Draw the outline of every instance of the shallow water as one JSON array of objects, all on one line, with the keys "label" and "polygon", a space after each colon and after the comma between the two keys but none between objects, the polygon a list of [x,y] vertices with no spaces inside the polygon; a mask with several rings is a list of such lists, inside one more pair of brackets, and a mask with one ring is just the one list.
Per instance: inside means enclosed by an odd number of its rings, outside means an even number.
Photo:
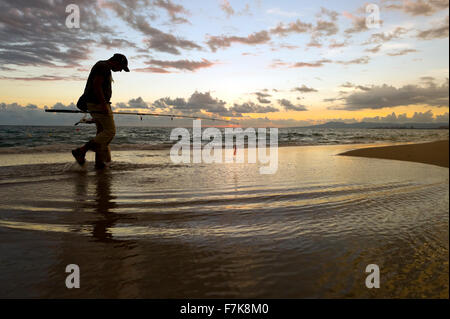
[{"label": "shallow water", "polygon": [[[280,147],[277,174],[261,175],[256,164],[172,164],[167,150],[115,152],[112,167],[104,172],[96,172],[90,164],[83,170],[73,163],[68,154],[19,154],[0,155],[0,251],[3,260],[0,266],[0,297],[142,297],[157,298],[232,297],[303,298],[320,297],[400,297],[448,297],[448,253],[449,201],[448,168],[407,162],[339,156],[335,155],[355,146],[322,146]],[[81,271],[81,288],[69,290],[64,285],[66,264],[79,264]],[[365,268],[369,264],[379,264],[381,274],[380,289],[367,289]]]},{"label": "shallow water", "polygon": [[[353,144],[423,142],[449,139],[449,129],[356,129],[342,128],[338,129],[324,128],[278,128],[278,145],[283,146]],[[76,146],[82,145],[95,134],[95,125],[81,126],[0,126],[0,154],[12,154],[62,152],[68,152]],[[176,141],[170,141],[172,128],[138,127],[119,127],[111,147],[115,150],[150,150],[169,149]],[[222,142],[225,143],[225,133],[222,127]],[[189,130],[192,143],[192,126]],[[203,144],[209,143],[209,140],[202,140]]]}]

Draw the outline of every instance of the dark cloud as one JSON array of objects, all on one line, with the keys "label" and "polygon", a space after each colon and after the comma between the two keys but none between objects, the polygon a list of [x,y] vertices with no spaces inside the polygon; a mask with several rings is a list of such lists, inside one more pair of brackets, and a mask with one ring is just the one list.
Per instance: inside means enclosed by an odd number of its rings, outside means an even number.
[{"label": "dark cloud", "polygon": [[136,69],[136,71],[142,72],[163,73],[171,73],[171,69],[181,70],[194,72],[202,68],[207,68],[212,67],[215,63],[209,61],[205,59],[201,61],[180,60],[172,61],[168,61],[158,60],[152,59],[152,60],[145,62],[150,67]]},{"label": "dark cloud", "polygon": [[385,116],[367,117],[364,118],[360,121],[367,122],[393,123],[399,123],[397,124],[406,123],[430,123],[434,122],[439,123],[449,123],[449,113],[447,112],[441,115],[434,115],[432,111],[430,110],[424,112],[416,112],[409,118],[406,113],[396,115],[395,111]]},{"label": "dark cloud", "polygon": [[277,102],[282,106],[283,106],[286,111],[292,110],[293,111],[307,111],[307,108],[303,105],[293,105],[289,100],[285,99],[281,99]]},{"label": "dark cloud", "polygon": [[129,100],[128,103],[124,103],[122,102],[116,103],[115,108],[126,109],[150,109],[149,104],[142,99],[142,97],[138,97],[138,98]]},{"label": "dark cloud", "polygon": [[256,32],[251,34],[246,37],[232,36],[209,36],[207,43],[210,48],[213,52],[216,52],[218,48],[225,48],[230,47],[232,43],[239,43],[243,44],[252,45],[261,44],[269,42],[271,38],[270,37],[268,31],[262,31]]},{"label": "dark cloud", "polygon": [[177,23],[175,24],[184,23],[189,23],[189,21],[185,18],[178,16],[184,14],[189,14],[189,11],[182,6],[183,5],[175,4],[169,0],[157,0],[152,3],[156,6],[165,9],[169,15],[172,23]]},{"label": "dark cloud", "polygon": [[[23,106],[17,103],[0,103],[0,125],[72,125],[79,120],[80,116],[79,114],[65,114],[45,113],[43,109],[38,107],[34,104],[30,104]],[[58,102],[50,108],[55,109],[76,109],[76,107],[73,103],[66,105]]]},{"label": "dark cloud", "polygon": [[297,91],[302,93],[317,92],[319,92],[316,89],[302,85],[301,87],[297,87],[292,89],[292,91]]},{"label": "dark cloud", "polygon": [[81,61],[88,59],[92,44],[98,42],[98,34],[106,33],[114,36],[114,30],[102,24],[103,20],[103,15],[96,2],[87,0],[72,1],[79,6],[82,25],[80,29],[66,27],[65,20],[68,15],[65,11],[68,1],[58,0],[51,1],[41,0],[23,0],[19,1],[3,0],[0,3],[0,65],[39,66],[56,66],[60,65],[71,66],[78,66]]},{"label": "dark cloud", "polygon": [[421,79],[420,80],[427,85],[435,85],[435,83],[436,79],[434,77],[428,76],[423,76],[419,78]]},{"label": "dark cloud", "polygon": [[161,109],[172,110],[178,111],[187,114],[192,114],[192,112],[197,113],[203,111],[224,116],[228,115],[231,116],[230,112],[225,106],[226,102],[212,97],[210,92],[201,93],[196,91],[191,96],[187,101],[183,98],[179,98],[173,99],[168,97],[162,98],[154,102],[154,106]]},{"label": "dark cloud", "polygon": [[239,114],[252,113],[266,113],[277,112],[280,110],[279,109],[269,106],[264,106],[258,105],[252,102],[245,102],[247,103],[239,104],[234,104],[234,106],[229,110],[235,113]]},{"label": "dark cloud", "polygon": [[341,87],[346,88],[353,88],[358,89],[364,91],[369,91],[371,88],[367,86],[360,85],[356,85],[349,82],[345,82],[347,83],[342,84]]},{"label": "dark cloud", "polygon": [[107,48],[108,49],[127,48],[136,48],[135,44],[127,40],[118,38],[109,38],[105,36],[102,36],[99,44]]},{"label": "dark cloud", "polygon": [[73,102],[67,105],[64,104],[60,102],[58,102],[54,104],[50,109],[58,109],[75,110],[79,110]]},{"label": "dark cloud", "polygon": [[148,49],[164,52],[172,54],[177,55],[181,54],[180,49],[190,50],[195,49],[200,50],[201,46],[191,41],[187,40],[177,37],[172,34],[166,33],[158,29],[151,27],[143,20],[139,22],[147,25],[145,33],[148,37],[144,42],[147,46]]},{"label": "dark cloud", "polygon": [[264,91],[262,92],[254,92],[254,93],[257,97],[258,102],[264,104],[269,104],[272,102],[268,99],[266,98],[271,97],[271,95],[267,93],[264,93]]},{"label": "dark cloud", "polygon": [[0,76],[0,79],[3,80],[26,81],[85,81],[86,79],[82,77],[74,76],[69,76],[49,75],[42,75],[38,76],[24,76],[20,77],[8,76]]},{"label": "dark cloud", "polygon": [[271,106],[262,106],[249,101],[241,104],[235,104],[229,108],[226,107],[226,102],[216,98],[212,97],[210,92],[201,93],[196,91],[187,100],[183,98],[173,98],[167,97],[156,100],[153,104],[154,107],[167,111],[176,112],[174,113],[180,112],[184,114],[201,114],[201,112],[207,112],[214,115],[236,117],[242,117],[243,114],[248,113],[264,113],[277,112],[280,110]]},{"label": "dark cloud", "polygon": [[372,86],[369,91],[357,92],[351,94],[343,98],[344,102],[344,106],[340,107],[332,107],[332,109],[352,110],[371,109],[379,109],[391,107],[414,105],[420,105],[420,104],[438,107],[449,107],[449,84],[448,79],[442,85],[438,85],[431,83],[425,86],[412,85],[408,85],[398,88],[385,84],[381,86]]},{"label": "dark cloud", "polygon": [[120,18],[132,28],[138,31],[148,38],[144,41],[148,49],[177,55],[181,54],[180,50],[190,50],[195,49],[199,50],[203,48],[192,41],[186,40],[171,33],[167,33],[151,26],[147,21],[155,19],[151,15],[150,19],[142,13],[147,6],[146,1],[138,2],[140,1],[131,1],[125,2],[108,2],[103,5],[103,7],[113,10],[119,18]]}]

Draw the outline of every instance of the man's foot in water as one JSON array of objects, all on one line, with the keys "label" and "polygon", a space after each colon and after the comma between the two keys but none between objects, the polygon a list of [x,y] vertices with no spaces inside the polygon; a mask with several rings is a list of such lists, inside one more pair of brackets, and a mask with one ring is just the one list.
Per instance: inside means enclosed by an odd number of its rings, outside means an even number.
[{"label": "man's foot in water", "polygon": [[96,162],[95,165],[95,169],[102,170],[100,169],[105,169],[107,166],[105,163],[101,162]]},{"label": "man's foot in water", "polygon": [[79,148],[72,150],[72,154],[79,165],[82,166],[85,164],[85,153]]}]

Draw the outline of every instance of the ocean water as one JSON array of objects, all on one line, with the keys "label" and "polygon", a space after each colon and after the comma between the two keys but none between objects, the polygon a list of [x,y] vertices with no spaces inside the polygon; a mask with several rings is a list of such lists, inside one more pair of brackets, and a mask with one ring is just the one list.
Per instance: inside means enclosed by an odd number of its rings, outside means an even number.
[{"label": "ocean water", "polygon": [[[215,164],[175,164],[170,161],[168,149],[152,150],[125,150],[114,152],[112,166],[104,171],[95,171],[92,165],[93,155],[89,154],[87,167],[80,168],[67,152],[0,153],[0,297],[67,298],[300,298],[448,298],[449,262],[449,187],[448,168],[409,162],[340,156],[336,155],[361,145],[316,145],[279,148],[278,171],[271,175],[260,175],[258,164],[239,163]],[[68,290],[65,286],[67,264],[78,264],[81,272],[81,288]],[[380,269],[380,289],[367,289],[365,267],[376,263]],[[397,134],[443,134],[442,132],[402,131]],[[142,141],[143,132],[137,129],[132,141]]]},{"label": "ocean water", "polygon": [[[278,146],[353,144],[376,143],[423,142],[428,141],[448,139],[450,130],[384,129],[318,129],[296,128],[280,128],[278,132]],[[62,126],[58,127],[46,126],[0,126],[0,153],[24,153],[69,151],[75,147],[83,144],[95,135],[95,129],[93,125],[88,126]],[[112,149],[120,150],[168,149],[177,141],[170,141],[171,128],[131,127],[118,127],[117,132],[112,144]],[[210,141],[202,140],[204,145]],[[225,133],[221,135],[225,140]]]}]

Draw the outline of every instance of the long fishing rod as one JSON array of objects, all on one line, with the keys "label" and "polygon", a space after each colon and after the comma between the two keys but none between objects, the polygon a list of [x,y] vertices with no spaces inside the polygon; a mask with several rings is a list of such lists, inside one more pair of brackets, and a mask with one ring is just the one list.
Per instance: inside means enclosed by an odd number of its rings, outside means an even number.
[{"label": "long fishing rod", "polygon": [[[112,112],[112,114],[125,115],[151,116],[170,117],[171,119],[176,118],[180,118],[201,119],[215,121],[220,121],[234,124],[239,125],[239,123],[234,121],[226,120],[222,119],[205,117],[197,116],[190,116],[182,115],[168,114],[152,113],[130,112]],[[45,109],[45,112],[60,113],[79,113],[87,115],[87,114],[92,113],[96,113],[103,114],[106,112],[98,111],[89,111],[85,112],[80,110],[76,110],[54,109]]]}]

